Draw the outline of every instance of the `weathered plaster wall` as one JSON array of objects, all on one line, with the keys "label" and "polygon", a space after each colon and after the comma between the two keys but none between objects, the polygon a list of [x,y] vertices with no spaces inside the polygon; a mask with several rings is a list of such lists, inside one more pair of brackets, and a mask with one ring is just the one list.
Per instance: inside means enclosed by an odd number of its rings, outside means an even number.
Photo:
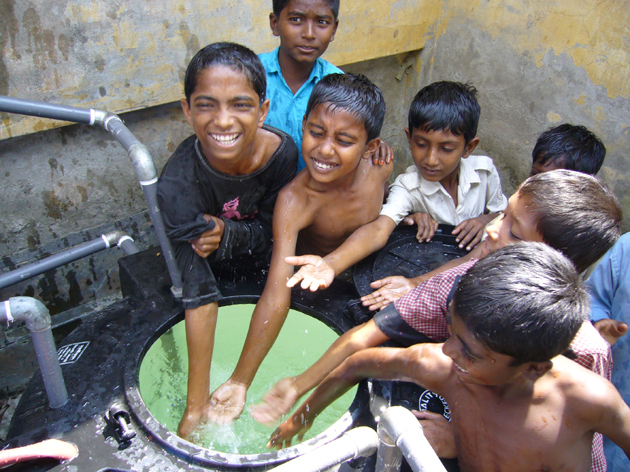
[{"label": "weathered plaster wall", "polygon": [[[0,4],[0,94],[4,95],[89,108],[98,108],[118,113],[179,100],[181,93],[180,83],[190,58],[204,45],[217,41],[235,41],[247,45],[257,52],[266,52],[276,47],[278,42],[271,33],[268,19],[272,0],[229,2],[218,0],[169,0],[158,2],[39,0],[3,0]],[[335,64],[345,64],[420,49],[424,43],[427,31],[439,14],[440,2],[429,2],[420,15],[420,4],[415,0],[342,2],[340,27],[326,57]],[[0,114],[0,139],[50,128],[59,124],[49,120]]]},{"label": "weathered plaster wall", "polygon": [[493,157],[500,170],[505,193],[509,194],[527,177],[531,163],[531,151],[539,134],[546,129],[564,122],[585,125],[602,139],[607,149],[607,157],[599,176],[614,190],[628,216],[624,224],[625,232],[630,229],[630,2],[591,0],[576,2],[569,0],[535,1],[449,0],[433,30],[435,35],[427,41],[415,70],[419,72],[419,86],[438,80],[471,81],[479,90],[482,110],[479,134],[483,150]]},{"label": "weathered plaster wall", "polygon": [[[410,0],[398,2],[342,3],[340,32],[326,57],[348,71],[365,73],[382,88],[389,108],[382,136],[396,149],[396,173],[411,163],[403,130],[410,101],[421,87],[435,80],[471,81],[479,89],[482,115],[479,131],[482,150],[494,158],[500,171],[505,193],[509,195],[529,173],[531,150],[538,135],[549,127],[564,121],[587,126],[602,138],[609,152],[599,176],[611,186],[630,215],[630,144],[628,126],[630,119],[630,87],[628,58],[630,13],[629,1],[561,0]],[[179,142],[191,132],[175,102],[180,96],[182,67],[199,46],[216,39],[236,39],[264,52],[276,44],[267,26],[268,5],[253,7],[236,15],[231,6],[210,2],[211,9],[200,9],[200,2],[181,0],[167,12],[163,5],[149,12],[118,2],[108,3],[109,7],[73,2],[0,1],[0,93],[117,110],[138,107],[147,108],[122,114],[124,121],[153,154],[159,169]],[[99,231],[83,232],[86,228],[108,229],[123,228],[134,235],[144,248],[155,241],[143,211],[146,206],[125,152],[103,130],[75,125],[0,140],[0,174],[3,180],[0,195],[0,271],[39,255],[44,252],[94,236]],[[0,292],[0,299],[22,293],[40,295],[56,285],[60,294],[69,286],[73,303],[95,297],[98,289],[116,286],[115,269],[106,258],[77,264],[52,276]],[[24,126],[0,113],[5,133],[19,134],[50,126],[38,120]],[[203,27],[213,15],[231,19],[237,38]],[[73,36],[71,53],[64,57],[62,34]],[[77,16],[57,23],[50,20],[61,12]],[[95,62],[99,53],[108,66],[101,72]],[[54,305],[63,307],[62,295],[55,294]],[[146,82],[136,70],[148,69]],[[161,90],[176,81],[173,93]],[[251,22],[262,15],[260,24]]]}]

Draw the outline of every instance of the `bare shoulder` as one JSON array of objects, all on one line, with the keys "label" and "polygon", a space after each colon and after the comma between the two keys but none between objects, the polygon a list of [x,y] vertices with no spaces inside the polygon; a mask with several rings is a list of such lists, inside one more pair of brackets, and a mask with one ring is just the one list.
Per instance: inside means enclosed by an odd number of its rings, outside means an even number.
[{"label": "bare shoulder", "polygon": [[591,421],[598,420],[606,410],[617,408],[623,401],[613,384],[603,377],[562,356],[553,359],[554,367],[549,373],[554,379],[554,388],[566,399],[567,405],[571,412],[578,417]]},{"label": "bare shoulder", "polygon": [[391,175],[394,169],[394,165],[393,161],[386,163],[382,165],[374,164],[372,158],[368,159],[361,159],[359,166],[359,171],[363,171],[367,177],[376,182],[381,184],[385,182]]},{"label": "bare shoulder", "polygon": [[310,220],[309,215],[313,212],[312,205],[310,201],[309,194],[306,189],[306,184],[308,177],[308,172],[302,171],[297,174],[293,179],[281,189],[278,195],[275,206],[273,219],[275,224],[276,220],[287,220],[292,221],[297,224],[301,221]]},{"label": "bare shoulder", "polygon": [[437,392],[441,392],[446,385],[447,381],[453,377],[453,364],[451,359],[442,352],[442,344],[436,344],[428,343],[426,344],[418,344],[406,349],[406,355],[409,363],[415,366],[415,370],[414,381],[425,387]]}]

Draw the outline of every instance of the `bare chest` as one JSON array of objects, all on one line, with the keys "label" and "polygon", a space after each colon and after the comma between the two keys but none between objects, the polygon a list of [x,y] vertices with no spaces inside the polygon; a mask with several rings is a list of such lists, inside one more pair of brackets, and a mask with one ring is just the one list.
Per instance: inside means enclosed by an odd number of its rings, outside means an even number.
[{"label": "bare chest", "polygon": [[456,440],[461,471],[508,471],[512,472],[527,471],[590,471],[590,465],[592,436],[580,430],[579,425],[571,423],[563,414],[564,409],[561,400],[552,399],[533,405],[529,402],[520,402],[499,404],[481,401],[463,403],[475,405],[464,409],[453,407],[453,423],[456,427]]}]

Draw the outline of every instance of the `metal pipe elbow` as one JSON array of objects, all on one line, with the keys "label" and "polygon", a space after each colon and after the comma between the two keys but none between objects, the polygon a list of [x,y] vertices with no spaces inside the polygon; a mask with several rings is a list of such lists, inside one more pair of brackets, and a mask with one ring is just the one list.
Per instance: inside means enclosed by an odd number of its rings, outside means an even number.
[{"label": "metal pipe elbow", "polygon": [[24,321],[28,329],[32,332],[40,332],[51,328],[51,320],[49,312],[43,303],[36,299],[31,297],[13,297],[0,306],[0,317],[5,320],[9,321],[14,320],[19,320]]}]

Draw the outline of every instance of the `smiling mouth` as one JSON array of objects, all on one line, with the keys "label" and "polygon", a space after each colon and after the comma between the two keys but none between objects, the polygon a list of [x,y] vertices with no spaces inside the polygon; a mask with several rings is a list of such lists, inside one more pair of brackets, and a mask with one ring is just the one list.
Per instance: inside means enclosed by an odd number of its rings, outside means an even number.
[{"label": "smiling mouth", "polygon": [[312,161],[315,168],[319,170],[323,170],[323,171],[332,169],[339,166],[337,164],[321,162],[313,158],[311,158],[311,162]]},{"label": "smiling mouth", "polygon": [[465,373],[463,374],[468,374],[468,371],[465,370],[460,367],[455,363],[454,364],[455,368],[460,372]]},{"label": "smiling mouth", "polygon": [[225,146],[229,146],[233,144],[237,141],[240,136],[240,133],[234,133],[232,134],[211,134],[212,139],[219,143],[221,145]]}]

